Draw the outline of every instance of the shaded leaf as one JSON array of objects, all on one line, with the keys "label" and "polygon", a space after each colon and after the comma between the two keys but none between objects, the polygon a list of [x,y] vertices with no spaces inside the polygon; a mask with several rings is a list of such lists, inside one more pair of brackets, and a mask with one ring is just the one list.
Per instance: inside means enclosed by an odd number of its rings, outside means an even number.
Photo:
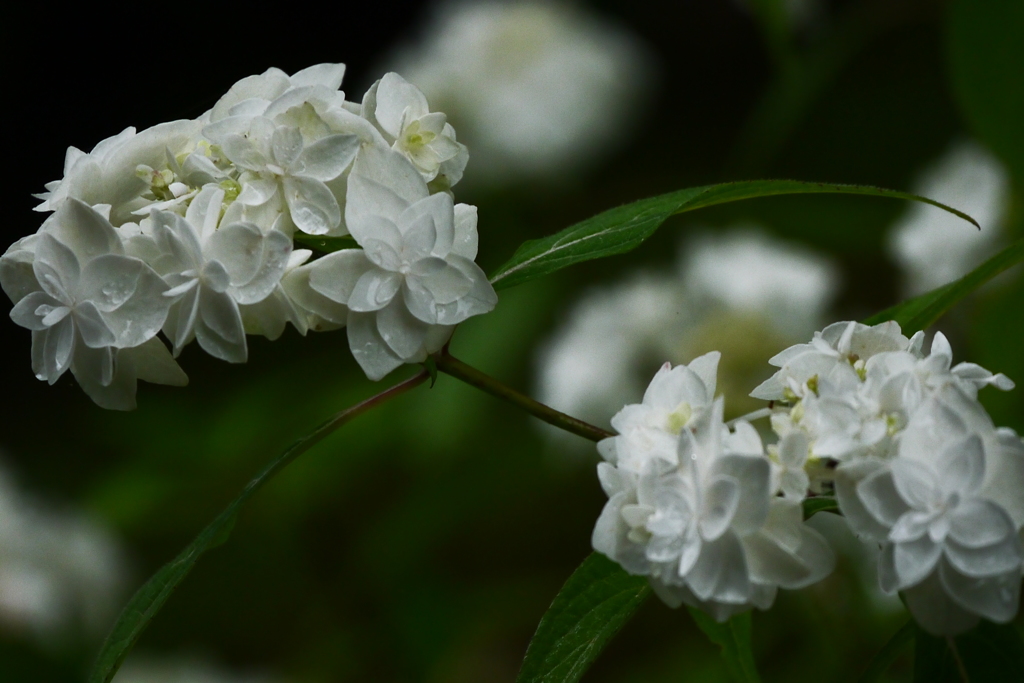
[{"label": "shaded leaf", "polygon": [[914,640],[917,627],[914,621],[910,620],[894,634],[871,660],[862,676],[858,679],[858,683],[873,683],[882,678],[886,671],[899,656]]},{"label": "shaded leaf", "polygon": [[630,575],[618,565],[599,553],[592,553],[568,579],[541,620],[527,651],[516,683],[569,683],[578,681],[619,629],[625,624],[651,592],[645,578]]},{"label": "shaded leaf", "polygon": [[711,641],[720,647],[722,657],[730,674],[737,683],[759,683],[760,679],[754,660],[751,642],[751,613],[748,611],[734,616],[724,623],[720,623],[699,609],[689,607],[689,611],[700,629],[708,636]]},{"label": "shaded leaf", "polygon": [[225,509],[173,560],[165,565],[134,594],[125,607],[103,645],[88,679],[88,683],[109,683],[146,627],[205,552],[226,542],[241,507],[251,495],[289,463],[348,421],[387,399],[414,387],[426,380],[428,375],[424,372],[400,383],[373,397],[335,415],[306,436],[298,440],[265,467]]},{"label": "shaded leaf", "polygon": [[652,235],[663,222],[672,215],[719,204],[753,198],[795,194],[852,194],[914,200],[937,206],[977,225],[969,216],[948,206],[916,195],[873,187],[783,180],[757,180],[736,182],[690,188],[642,200],[605,211],[548,237],[523,243],[510,260],[500,267],[490,278],[496,289],[510,287],[551,273],[577,263],[627,252],[635,248]]},{"label": "shaded leaf", "polygon": [[828,496],[818,496],[809,498],[803,500],[803,516],[805,521],[818,512],[831,512],[839,514],[839,507],[836,499]]},{"label": "shaded leaf", "polygon": [[949,308],[1002,272],[1024,261],[1024,238],[1013,243],[960,279],[891,307],[865,320],[866,324],[872,325],[891,320],[897,321],[906,336],[933,325]]},{"label": "shaded leaf", "polygon": [[1024,640],[1013,624],[1000,625],[982,621],[977,627],[955,638],[943,638],[932,636],[918,627],[915,634],[914,683],[1017,683],[1024,679]]}]

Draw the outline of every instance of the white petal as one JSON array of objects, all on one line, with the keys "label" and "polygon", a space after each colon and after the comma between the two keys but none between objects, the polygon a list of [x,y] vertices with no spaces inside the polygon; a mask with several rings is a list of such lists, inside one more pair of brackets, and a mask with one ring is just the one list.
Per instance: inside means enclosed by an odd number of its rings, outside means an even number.
[{"label": "white petal", "polygon": [[380,310],[390,303],[397,293],[403,282],[403,277],[399,274],[382,270],[376,267],[371,267],[358,279],[346,304],[354,312],[368,312]]},{"label": "white petal", "polygon": [[309,285],[315,291],[331,300],[340,304],[347,304],[355,285],[364,274],[375,267],[360,249],[347,249],[329,254],[306,266],[300,267],[309,272]]},{"label": "white petal", "polygon": [[148,382],[174,386],[187,386],[188,378],[160,340],[155,337],[138,346],[119,350],[117,360],[119,367],[130,363],[137,378]]},{"label": "white petal", "polygon": [[81,340],[88,346],[94,348],[100,348],[115,345],[117,338],[114,333],[108,326],[98,309],[90,302],[83,302],[76,307],[73,313],[74,323]]},{"label": "white petal", "polygon": [[318,140],[304,149],[297,162],[295,174],[311,178],[324,182],[337,178],[352,162],[360,148],[360,139],[354,135],[334,134]]},{"label": "white petal", "polygon": [[697,597],[703,600],[712,599],[716,601],[733,604],[742,604],[749,600],[751,589],[743,548],[735,534],[727,532],[714,541],[704,543],[700,557],[686,578],[688,585]]},{"label": "white petal", "polygon": [[741,491],[739,482],[733,476],[721,475],[713,479],[704,490],[703,505],[700,518],[700,532],[702,537],[709,542],[721,536],[730,525],[740,504]]},{"label": "white petal", "polygon": [[917,584],[932,572],[942,553],[942,546],[932,541],[927,534],[915,541],[895,544],[893,560],[896,573],[899,580],[899,587],[903,589]]},{"label": "white petal", "polygon": [[271,139],[271,152],[274,163],[280,168],[289,169],[303,151],[304,143],[301,132],[296,128],[285,126],[278,126],[273,132]]},{"label": "white petal", "polygon": [[39,314],[40,308],[44,311],[55,308],[63,307],[62,303],[44,292],[34,292],[23,298],[10,311],[10,318],[18,325],[31,330],[43,330],[51,326],[44,322],[43,316]]},{"label": "white petal", "polygon": [[962,546],[973,548],[979,548],[1001,542],[1014,534],[1016,528],[1012,520],[1002,508],[991,502],[984,500],[971,500],[962,503],[949,513],[950,529],[950,537]]},{"label": "white petal", "polygon": [[478,220],[477,207],[465,204],[457,204],[453,206],[454,220],[454,232],[453,241],[450,249],[450,253],[461,256],[472,261],[476,259],[478,248],[478,235],[477,228]]},{"label": "white petal", "polygon": [[1020,570],[1024,557],[1021,552],[1020,541],[1015,534],[1011,534],[1001,541],[985,547],[971,547],[963,546],[952,540],[947,540],[945,547],[945,556],[951,566],[964,576],[978,578],[983,578]]},{"label": "white petal", "polygon": [[377,329],[382,338],[392,351],[406,362],[419,362],[425,359],[424,342],[427,329],[427,325],[411,315],[400,298],[395,297],[389,305],[380,310],[377,314]]},{"label": "white petal", "polygon": [[206,287],[200,287],[198,294],[198,315],[195,322],[195,336],[201,347],[215,357],[230,362],[239,363],[247,361],[247,349],[243,325],[238,307],[234,300],[225,292],[216,292]]},{"label": "white petal", "polygon": [[999,623],[1007,623],[1016,616],[1020,598],[1021,578],[1019,567],[1009,572],[989,578],[973,578],[960,574],[949,563],[941,563],[938,573],[942,586],[958,605],[970,612]]},{"label": "white petal", "polygon": [[403,120],[413,120],[418,119],[428,113],[427,100],[420,90],[395,73],[391,72],[385,75],[380,81],[376,94],[376,105],[375,115],[382,128],[393,137],[398,137]]},{"label": "white petal", "polygon": [[319,180],[303,177],[286,177],[283,182],[283,189],[292,219],[297,227],[304,232],[314,235],[326,234],[340,225],[341,219],[341,210],[336,199],[330,189]]},{"label": "white petal", "polygon": [[376,313],[360,313],[352,311],[349,315],[347,323],[347,330],[350,349],[354,357],[369,379],[376,381],[382,378],[396,368],[403,364],[403,360],[396,355],[386,344],[377,330],[376,319]]},{"label": "white petal", "polygon": [[337,63],[322,63],[301,69],[290,77],[291,86],[295,87],[302,86],[321,85],[333,90],[339,89],[345,73],[345,64]]},{"label": "white petal", "polygon": [[123,252],[119,236],[109,221],[84,202],[72,198],[62,203],[50,220],[45,225],[45,231],[57,239],[71,250],[81,263],[98,255]]},{"label": "white petal", "polygon": [[949,595],[939,576],[939,572],[935,572],[923,582],[904,591],[903,596],[909,610],[919,625],[928,632],[934,635],[956,635],[974,626],[978,621],[978,617],[958,604]]},{"label": "white petal", "polygon": [[739,485],[739,502],[731,522],[732,528],[741,535],[750,533],[762,526],[769,512],[770,486],[770,467],[767,458],[736,455],[722,455],[714,464],[714,472],[732,477]]}]

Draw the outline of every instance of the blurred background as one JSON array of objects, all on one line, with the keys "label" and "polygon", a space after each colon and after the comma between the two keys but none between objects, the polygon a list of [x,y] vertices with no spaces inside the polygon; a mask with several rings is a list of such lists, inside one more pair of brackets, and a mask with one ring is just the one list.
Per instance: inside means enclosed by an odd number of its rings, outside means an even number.
[{"label": "blurred background", "polygon": [[[376,77],[393,68],[421,87],[470,148],[470,162],[456,199],[480,206],[480,265],[491,272],[525,239],[543,236],[620,203],[688,186],[763,176],[864,184],[916,191],[965,209],[983,223],[981,233],[935,209],[883,199],[817,196],[757,200],[676,217],[632,254],[588,263],[502,294],[496,311],[459,327],[453,354],[525,392],[602,425],[626,402],[636,402],[659,364],[686,362],[712,348],[724,351],[720,388],[733,415],[752,407],[744,395],[768,374],[767,358],[831,321],[865,316],[960,275],[1024,231],[1022,4],[927,0],[597,0],[590,2],[396,2],[279,6],[272,12],[242,6],[140,5],[128,17],[93,8],[88,16],[55,15],[40,3],[30,20],[4,25],[9,41],[32,46],[7,62],[7,145],[14,148],[4,194],[15,214],[2,224],[4,245],[36,230],[42,219],[30,195],[61,175],[67,145],[86,149],[127,127],[201,115],[237,79],[275,65],[289,72],[326,60],[349,64],[343,89],[356,101]],[[444,376],[347,426],[285,470],[246,506],[229,542],[205,556],[141,638],[117,683],[512,681],[537,622],[565,579],[589,552],[590,532],[603,503],[592,445],[546,430],[516,411]],[[81,682],[102,638],[130,593],[193,538],[267,461],[330,414],[383,388],[366,380],[351,357],[343,331],[299,337],[291,328],[275,343],[250,336],[248,364],[228,366],[189,346],[179,360],[192,381],[184,390],[144,384],[135,413],[115,413],[95,407],[68,374],[52,387],[35,379],[29,366],[30,333],[3,316],[5,406],[0,428],[0,681]],[[765,681],[855,680],[865,662],[906,619],[899,603],[876,592],[866,550],[833,517],[816,522],[843,552],[837,573],[809,590],[781,594],[773,610],[754,614],[754,646]],[[585,681],[726,681],[727,671],[687,615],[651,599],[598,660]],[[1017,267],[956,308],[940,324],[958,355],[1024,383],[1024,273]],[[988,390],[981,396],[997,424],[1024,431],[1024,393]],[[891,681],[910,680],[907,657],[892,666]]]}]

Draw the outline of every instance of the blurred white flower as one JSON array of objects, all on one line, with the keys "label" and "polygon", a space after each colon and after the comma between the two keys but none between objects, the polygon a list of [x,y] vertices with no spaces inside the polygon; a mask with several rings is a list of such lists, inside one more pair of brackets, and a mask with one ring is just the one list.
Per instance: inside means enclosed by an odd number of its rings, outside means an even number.
[{"label": "blurred white flower", "polygon": [[109,533],[81,515],[49,509],[18,490],[7,473],[0,468],[0,629],[26,633],[45,641],[83,630],[94,636],[102,635],[116,612],[125,576],[121,551]]},{"label": "blurred white flower", "polygon": [[623,28],[566,2],[484,0],[479,2],[449,2],[440,4],[432,21],[422,28],[422,43],[399,49],[389,64],[419,88],[434,106],[444,110],[459,130],[461,138],[473,152],[473,180],[499,182],[537,175],[551,176],[606,155],[624,140],[631,121],[651,82],[650,57],[638,40]]},{"label": "blurred white flower", "polygon": [[[765,377],[763,363],[775,353],[820,326],[822,314],[836,295],[838,281],[835,266],[822,256],[745,228],[688,242],[680,254],[679,276],[648,273],[636,275],[622,284],[589,292],[567,313],[565,321],[541,350],[537,382],[540,401],[596,424],[609,425],[610,416],[642,394],[649,374],[666,360],[683,364],[715,348],[723,351],[718,377],[718,391],[726,395],[734,410],[754,409],[758,404],[746,398],[752,386]],[[550,430],[551,438],[561,439],[561,432]]]},{"label": "blurred white flower", "polygon": [[931,168],[922,175],[914,187],[914,192],[962,210],[976,219],[982,227],[980,232],[954,215],[932,206],[916,203],[909,207],[905,216],[894,226],[889,239],[889,251],[903,271],[905,294],[915,295],[935,288],[963,276],[998,249],[1009,200],[1008,176],[1000,164],[989,152],[972,142],[964,142],[953,147]]},{"label": "blurred white flower", "polygon": [[197,658],[183,656],[179,657],[132,655],[114,677],[112,683],[270,683],[274,679],[265,675],[235,673]]}]

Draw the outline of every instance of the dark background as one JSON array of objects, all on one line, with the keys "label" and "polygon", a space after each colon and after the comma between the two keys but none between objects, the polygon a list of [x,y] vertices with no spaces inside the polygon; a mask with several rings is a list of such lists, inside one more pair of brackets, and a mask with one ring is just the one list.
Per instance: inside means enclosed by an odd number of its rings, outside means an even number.
[{"label": "dark background", "polygon": [[[295,681],[512,681],[537,621],[563,581],[588,552],[590,531],[604,500],[589,462],[567,461],[548,451],[526,417],[444,377],[433,390],[421,389],[359,420],[295,463],[251,502],[228,543],[204,558],[138,643],[145,653],[192,653],[242,671],[268,671]],[[963,66],[951,50],[956,21],[973,21],[969,14],[931,1],[824,3],[823,22],[798,33],[793,49],[804,65],[796,85],[787,83],[757,21],[737,3],[715,0],[663,3],[607,0],[588,4],[638,34],[652,48],[659,70],[658,90],[631,142],[592,170],[553,186],[533,183],[457,196],[480,207],[480,263],[487,272],[505,260],[523,239],[544,235],[615,204],[687,186],[744,178],[785,177],[910,189],[913,177],[958,139],[979,135],[1022,179],[1019,141],[983,103],[998,83],[1015,83],[1017,92],[997,95],[1019,101],[1022,70],[1014,52],[991,64]],[[334,411],[376,391],[351,359],[343,331],[299,337],[291,328],[275,343],[249,337],[250,362],[231,367],[189,346],[179,360],[192,381],[184,390],[141,384],[136,413],[105,412],[92,404],[68,373],[52,387],[33,378],[29,360],[30,333],[2,317],[4,405],[0,434],[3,461],[25,488],[69,508],[82,508],[113,527],[130,549],[135,586],[184,546],[274,454]],[[40,4],[29,8],[31,19],[7,22],[7,128],[4,245],[35,230],[41,222],[30,194],[61,175],[67,145],[87,149],[123,128],[200,115],[236,80],[274,65],[290,72],[325,60],[349,65],[343,88],[355,100],[376,77],[387,51],[425,22],[425,2],[278,4],[270,10],[249,6],[142,5],[125,12],[92,7],[87,16],[71,16]],[[632,255],[582,265],[542,282],[506,292],[494,314],[465,323],[452,343],[455,354],[521,389],[530,391],[535,349],[583,287],[647,265],[668,267],[682,231],[695,223],[716,226],[747,218],[829,253],[842,265],[845,286],[835,319],[862,317],[897,301],[897,273],[882,251],[885,230],[908,208],[899,202],[869,198],[807,197],[753,201],[674,220]],[[765,680],[848,680],[902,622],[873,612],[850,570],[806,591],[781,596],[773,611],[754,615],[756,650]],[[651,600],[586,676],[589,681],[727,681],[715,652],[685,615]],[[1014,279],[963,304],[947,322],[960,360],[967,358],[1024,382],[1022,294],[1020,272]],[[25,637],[0,631],[0,681],[78,681],[98,643],[85,637],[48,649]],[[1013,396],[985,396],[996,423],[1024,429],[1020,388]],[[756,117],[774,101],[784,115]],[[893,667],[893,681],[908,673],[907,661]],[[1009,229],[1020,235],[1019,202]]]}]

